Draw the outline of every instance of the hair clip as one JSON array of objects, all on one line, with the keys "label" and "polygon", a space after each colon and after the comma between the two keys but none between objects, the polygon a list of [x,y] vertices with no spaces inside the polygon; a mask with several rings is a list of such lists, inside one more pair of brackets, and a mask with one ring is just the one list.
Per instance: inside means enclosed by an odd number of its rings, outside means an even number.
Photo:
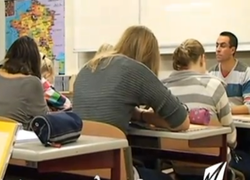
[{"label": "hair clip", "polygon": [[43,55],[42,59],[43,61],[46,57],[46,55]]}]

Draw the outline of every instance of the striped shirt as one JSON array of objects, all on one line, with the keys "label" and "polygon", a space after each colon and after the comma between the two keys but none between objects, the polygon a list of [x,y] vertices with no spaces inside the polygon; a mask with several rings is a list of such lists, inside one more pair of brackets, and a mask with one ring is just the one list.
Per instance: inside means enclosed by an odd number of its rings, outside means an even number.
[{"label": "striped shirt", "polygon": [[210,111],[211,116],[211,120],[220,121],[221,125],[227,127],[231,127],[232,130],[230,134],[229,133],[227,139],[229,146],[234,147],[236,142],[236,130],[233,121],[229,104],[229,101],[224,88],[221,81],[207,74],[201,74],[187,70],[182,71],[176,71],[171,74],[168,78],[163,80],[164,85],[169,88],[174,95],[178,97],[180,101],[186,104],[190,109],[197,108],[205,108]]},{"label": "striped shirt", "polygon": [[51,110],[55,111],[60,110],[67,110],[71,109],[72,106],[70,100],[66,97],[54,89],[54,87],[44,78],[41,79],[41,80],[43,87],[44,92],[44,96],[48,105],[51,109]]},{"label": "striped shirt", "polygon": [[246,105],[248,108],[250,113],[250,69],[247,65],[237,60],[235,65],[229,74],[225,77],[224,78],[221,72],[220,63],[216,65],[210,69],[210,74],[211,74],[219,78],[220,78],[227,83],[226,89],[227,95],[232,106],[233,105]]},{"label": "striped shirt", "polygon": [[110,62],[106,59],[102,60],[95,71],[93,73],[88,67],[83,67],[78,74],[74,83],[73,102],[73,112],[77,113],[82,119],[103,122],[116,126],[126,133],[130,121],[135,107],[141,105],[146,105],[153,108],[155,112],[165,119],[172,128],[178,127],[186,120],[187,112],[178,100],[171,93],[167,88],[165,88],[158,78],[143,64],[124,56],[115,56]]}]

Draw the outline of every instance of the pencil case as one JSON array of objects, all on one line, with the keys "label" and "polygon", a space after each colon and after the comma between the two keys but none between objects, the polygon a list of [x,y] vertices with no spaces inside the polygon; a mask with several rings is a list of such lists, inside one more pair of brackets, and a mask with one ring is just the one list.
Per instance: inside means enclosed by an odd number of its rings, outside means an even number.
[{"label": "pencil case", "polygon": [[77,141],[77,140],[81,135],[83,124],[83,122],[80,117],[75,114],[75,113],[68,111],[62,112],[64,111],[60,112],[53,112],[43,116],[38,116],[34,117],[30,124],[30,129],[32,129],[38,137],[42,144],[46,146],[51,146],[60,147],[61,145],[71,143]]},{"label": "pencil case", "polygon": [[193,108],[195,109],[191,109],[189,112],[189,117],[190,121],[192,124],[205,125],[209,125],[210,121],[210,114],[209,110],[208,110],[204,108]]}]

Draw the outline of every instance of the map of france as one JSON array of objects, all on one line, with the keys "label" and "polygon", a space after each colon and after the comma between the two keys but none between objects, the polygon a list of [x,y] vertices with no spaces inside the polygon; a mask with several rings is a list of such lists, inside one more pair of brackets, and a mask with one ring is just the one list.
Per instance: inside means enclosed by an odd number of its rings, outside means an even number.
[{"label": "map of france", "polygon": [[64,42],[64,0],[17,0],[15,1],[7,1],[5,5],[6,7],[6,49],[8,49],[15,40],[19,37],[26,35],[33,37],[39,46],[39,50],[48,56],[59,61],[59,73],[63,75],[64,67],[64,62],[65,58],[64,47],[65,49]]}]

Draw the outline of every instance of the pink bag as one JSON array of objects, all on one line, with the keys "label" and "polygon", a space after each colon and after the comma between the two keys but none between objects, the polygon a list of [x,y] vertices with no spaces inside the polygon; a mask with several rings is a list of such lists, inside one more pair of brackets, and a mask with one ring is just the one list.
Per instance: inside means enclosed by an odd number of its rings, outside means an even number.
[{"label": "pink bag", "polygon": [[208,125],[210,122],[210,114],[209,110],[208,110],[204,108],[193,108],[195,109],[191,109],[189,113],[189,118],[191,123],[193,124],[204,125]]}]

